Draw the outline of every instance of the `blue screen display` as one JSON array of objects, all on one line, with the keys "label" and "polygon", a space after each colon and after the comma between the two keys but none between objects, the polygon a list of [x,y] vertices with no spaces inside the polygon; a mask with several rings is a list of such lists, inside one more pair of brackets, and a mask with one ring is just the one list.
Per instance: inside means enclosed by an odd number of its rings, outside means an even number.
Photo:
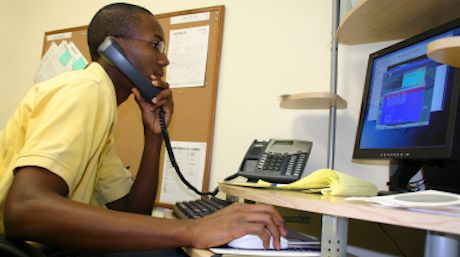
[{"label": "blue screen display", "polygon": [[368,81],[369,85],[367,99],[362,119],[362,129],[359,134],[359,149],[407,149],[442,146],[446,145],[449,108],[450,97],[452,89],[452,68],[444,64],[437,63],[426,56],[427,44],[437,39],[460,34],[460,29],[458,28],[449,31],[385,54],[375,56],[371,61]]}]

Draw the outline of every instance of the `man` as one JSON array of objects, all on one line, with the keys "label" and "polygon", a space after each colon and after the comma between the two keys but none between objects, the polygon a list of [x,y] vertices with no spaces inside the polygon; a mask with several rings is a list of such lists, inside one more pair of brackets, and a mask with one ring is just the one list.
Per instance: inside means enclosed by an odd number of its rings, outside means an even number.
[{"label": "man", "polygon": [[[164,33],[160,25],[149,11],[141,7],[128,4],[118,3],[106,6],[97,12],[90,23],[88,30],[88,42],[93,62],[85,70],[62,74],[48,81],[38,84],[30,90],[0,135],[0,216],[3,221],[0,232],[8,238],[33,241],[59,248],[90,252],[109,252],[149,250],[185,246],[199,248],[206,248],[223,244],[248,233],[259,235],[268,247],[270,235],[275,238],[275,247],[279,248],[279,237],[286,234],[282,217],[272,206],[234,204],[205,218],[194,220],[175,220],[154,218],[150,216],[157,188],[159,155],[162,139],[158,116],[160,106],[165,110],[166,124],[170,121],[173,111],[172,94],[167,83],[162,80],[163,70],[169,63],[164,51]],[[114,149],[113,131],[116,124],[116,107],[128,98],[132,92],[142,113],[145,142],[143,156],[136,178],[132,181],[130,174],[123,166]],[[152,81],[152,86],[164,89],[150,102],[146,102],[131,82],[116,68],[111,66],[98,55],[97,48],[107,36],[113,36],[126,52],[128,57],[141,72]]]}]

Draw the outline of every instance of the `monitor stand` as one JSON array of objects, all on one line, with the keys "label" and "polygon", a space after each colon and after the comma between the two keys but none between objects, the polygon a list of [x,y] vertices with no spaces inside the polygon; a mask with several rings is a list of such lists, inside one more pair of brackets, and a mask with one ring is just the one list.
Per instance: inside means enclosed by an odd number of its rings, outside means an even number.
[{"label": "monitor stand", "polygon": [[421,170],[424,179],[425,189],[431,189],[455,193],[460,193],[460,160],[390,160],[390,170],[389,191],[400,193],[409,191],[408,183],[417,172]]},{"label": "monitor stand", "polygon": [[[425,181],[425,189],[432,189],[456,193],[460,193],[460,161],[456,160],[436,160],[426,161],[404,160],[390,160],[390,179],[389,186],[390,192],[402,193],[408,191],[408,185],[410,180],[417,172],[421,170]],[[427,231],[425,249],[425,257],[436,256],[457,257],[459,249],[459,240],[457,236],[440,232],[431,231]]]},{"label": "monitor stand", "polygon": [[422,166],[421,162],[412,160],[390,160],[390,168],[389,166],[390,171],[389,182],[388,184],[390,193],[399,193],[408,192],[409,190],[408,186],[409,182],[414,175],[420,170]]}]

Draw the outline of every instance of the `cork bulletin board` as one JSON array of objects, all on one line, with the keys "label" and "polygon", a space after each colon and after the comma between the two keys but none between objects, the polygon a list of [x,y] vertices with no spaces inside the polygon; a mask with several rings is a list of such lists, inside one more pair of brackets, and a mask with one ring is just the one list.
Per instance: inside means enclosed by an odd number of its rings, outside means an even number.
[{"label": "cork bulletin board", "polygon": [[[174,103],[174,116],[168,128],[171,141],[185,141],[205,143],[206,147],[203,180],[201,190],[209,191],[209,178],[211,159],[217,91],[222,40],[224,13],[224,6],[216,6],[154,15],[164,29],[166,46],[169,52],[170,31],[206,26],[209,30],[209,34],[206,59],[204,85],[193,87],[172,88]],[[137,172],[144,144],[143,131],[140,111],[132,96],[128,100],[118,107],[118,124],[115,135],[117,151],[125,166],[129,167],[134,176]],[[90,55],[86,40],[87,26],[70,28],[46,32],[43,47],[43,56],[53,42],[57,44],[64,40],[74,43],[86,59],[90,62]],[[171,203],[161,202],[161,185],[160,183],[157,197],[156,206],[170,207]],[[160,182],[163,183],[163,167],[165,150],[163,145],[160,158]],[[200,15],[207,18],[194,18]],[[166,70],[166,78],[168,75],[168,70]]]}]

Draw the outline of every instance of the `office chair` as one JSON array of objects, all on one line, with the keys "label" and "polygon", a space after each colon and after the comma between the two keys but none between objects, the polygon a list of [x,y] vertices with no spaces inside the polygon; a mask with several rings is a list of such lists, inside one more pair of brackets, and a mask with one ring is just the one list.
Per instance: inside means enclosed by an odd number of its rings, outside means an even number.
[{"label": "office chair", "polygon": [[6,239],[4,236],[0,236],[0,256],[17,257],[46,257],[46,255],[40,251],[40,250],[33,246],[25,242],[21,241],[14,241]]}]

